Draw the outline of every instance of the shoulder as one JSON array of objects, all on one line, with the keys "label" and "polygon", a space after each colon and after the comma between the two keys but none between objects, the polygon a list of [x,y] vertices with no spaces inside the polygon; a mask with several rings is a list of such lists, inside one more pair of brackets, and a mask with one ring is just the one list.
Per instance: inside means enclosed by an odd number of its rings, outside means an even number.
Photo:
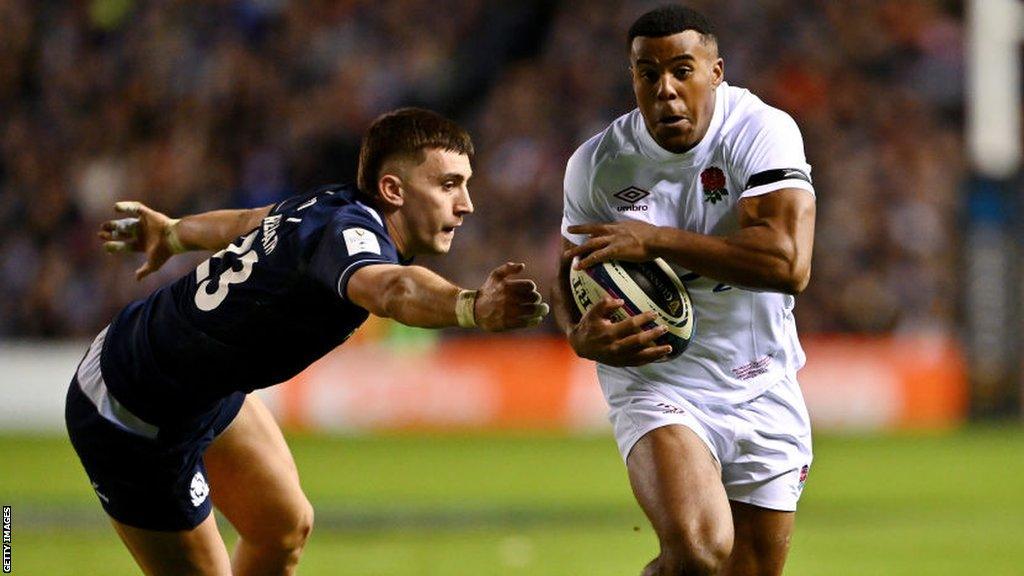
[{"label": "shoulder", "polygon": [[580,146],[576,150],[568,160],[566,170],[566,184],[573,182],[579,184],[591,182],[594,174],[600,165],[623,154],[632,154],[637,152],[637,146],[635,134],[637,122],[642,126],[642,121],[639,117],[639,110],[634,110],[614,120],[610,125],[600,132],[592,136]]},{"label": "shoulder", "polygon": [[370,231],[386,238],[387,234],[381,215],[373,208],[361,202],[357,189],[353,185],[341,184],[334,184],[319,187],[287,199],[275,206],[270,216],[289,229],[295,229],[303,242],[318,242],[325,230],[330,230],[328,237],[338,236],[345,230],[351,228]]},{"label": "shoulder", "polygon": [[728,149],[738,150],[749,147],[764,137],[787,139],[796,138],[796,143],[800,143],[801,136],[795,120],[786,112],[767,104],[747,89],[723,84],[723,89],[726,90],[723,100],[726,110],[722,130],[723,141]]}]

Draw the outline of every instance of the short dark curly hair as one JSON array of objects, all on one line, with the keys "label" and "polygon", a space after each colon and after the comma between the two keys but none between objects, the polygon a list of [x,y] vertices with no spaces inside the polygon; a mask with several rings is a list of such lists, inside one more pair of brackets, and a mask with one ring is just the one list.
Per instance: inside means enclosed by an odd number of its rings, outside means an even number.
[{"label": "short dark curly hair", "polygon": [[703,42],[717,42],[716,34],[709,20],[701,13],[691,8],[680,5],[665,5],[645,13],[638,18],[629,29],[627,41],[627,49],[631,49],[633,40],[637,37],[665,37],[689,30],[693,30],[701,34]]},{"label": "short dark curly hair", "polygon": [[399,109],[384,114],[375,119],[363,137],[359,158],[357,185],[361,193],[368,198],[377,197],[377,182],[385,162],[394,157],[406,157],[422,162],[425,158],[425,151],[431,147],[467,155],[471,160],[475,152],[469,133],[454,121],[430,110],[409,107]]}]

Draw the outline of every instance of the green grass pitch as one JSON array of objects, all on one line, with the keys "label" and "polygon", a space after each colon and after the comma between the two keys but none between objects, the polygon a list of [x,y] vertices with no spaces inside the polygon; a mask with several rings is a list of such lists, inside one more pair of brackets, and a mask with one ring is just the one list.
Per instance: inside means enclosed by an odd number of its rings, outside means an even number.
[{"label": "green grass pitch", "polygon": [[[317,524],[299,572],[304,575],[527,575],[635,575],[655,551],[654,535],[629,494],[625,475],[611,437],[503,436],[474,436],[341,438],[302,436],[290,438],[306,490],[318,511]],[[953,433],[882,436],[817,436],[816,457],[801,506],[786,575],[1024,575],[1024,428],[967,429]],[[31,575],[138,574],[136,568],[108,525],[69,446],[62,437],[0,436],[0,501],[13,507],[13,573]],[[230,527],[221,523],[231,541]]]}]

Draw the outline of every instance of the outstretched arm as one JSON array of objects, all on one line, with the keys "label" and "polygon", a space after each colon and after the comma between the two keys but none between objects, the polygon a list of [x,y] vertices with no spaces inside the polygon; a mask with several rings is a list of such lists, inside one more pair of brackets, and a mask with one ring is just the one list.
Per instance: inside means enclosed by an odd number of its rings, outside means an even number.
[{"label": "outstretched arm", "polygon": [[571,233],[590,235],[590,239],[566,253],[566,257],[579,256],[581,269],[602,261],[614,260],[643,261],[661,257],[708,278],[749,288],[772,290],[793,294],[802,292],[809,280],[815,217],[815,198],[805,190],[789,188],[740,200],[738,207],[740,228],[733,234],[722,237],[705,235],[669,227],[658,227],[635,221],[569,227]]},{"label": "outstretched arm", "polygon": [[500,331],[537,325],[549,311],[548,305],[543,302],[536,285],[532,280],[511,278],[525,269],[525,264],[506,263],[492,271],[480,289],[475,291],[463,290],[430,270],[419,266],[403,266],[392,264],[377,264],[364,266],[353,273],[346,286],[346,297],[355,304],[380,317],[389,317],[409,326],[436,328],[457,326],[476,327],[489,331]]},{"label": "outstretched arm", "polygon": [[269,213],[272,206],[251,209],[219,210],[173,219],[138,202],[132,201],[123,201],[115,203],[115,210],[130,217],[104,222],[99,235],[104,241],[104,248],[109,252],[133,251],[146,253],[147,260],[136,272],[136,278],[140,280],[161,267],[174,254],[192,250],[221,250],[239,236],[255,228]]}]

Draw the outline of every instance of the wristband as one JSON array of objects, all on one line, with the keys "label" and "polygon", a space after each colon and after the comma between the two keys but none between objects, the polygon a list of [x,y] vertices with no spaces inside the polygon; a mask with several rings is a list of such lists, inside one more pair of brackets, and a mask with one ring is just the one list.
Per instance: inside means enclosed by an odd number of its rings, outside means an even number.
[{"label": "wristband", "polygon": [[171,219],[169,224],[164,233],[165,239],[173,255],[187,252],[187,250],[179,239],[176,229],[177,224],[180,222],[180,219]]},{"label": "wristband", "polygon": [[463,328],[473,328],[477,327],[474,308],[478,291],[474,290],[461,290],[457,297],[455,311],[458,325]]}]

